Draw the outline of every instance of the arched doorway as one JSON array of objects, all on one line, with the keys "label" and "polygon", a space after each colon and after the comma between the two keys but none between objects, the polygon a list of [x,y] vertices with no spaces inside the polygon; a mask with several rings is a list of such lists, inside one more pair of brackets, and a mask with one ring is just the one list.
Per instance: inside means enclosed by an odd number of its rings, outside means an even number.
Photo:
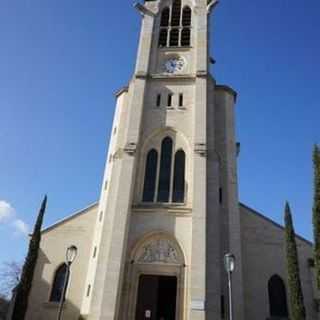
[{"label": "arched doorway", "polygon": [[274,275],[269,279],[268,286],[269,301],[270,309],[270,316],[273,317],[288,317],[287,299],[286,294],[286,290],[284,282],[278,275]]},{"label": "arched doorway", "polygon": [[132,252],[130,264],[127,276],[128,290],[128,313],[126,318],[132,320],[179,320],[183,319],[184,290],[185,272],[185,260],[181,249],[174,237],[162,232],[147,235],[137,243]]}]

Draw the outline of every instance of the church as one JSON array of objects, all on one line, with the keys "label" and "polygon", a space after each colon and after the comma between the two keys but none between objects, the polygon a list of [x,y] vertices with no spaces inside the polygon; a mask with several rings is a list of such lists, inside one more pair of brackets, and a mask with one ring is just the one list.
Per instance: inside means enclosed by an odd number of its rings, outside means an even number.
[{"label": "church", "polygon": [[[236,91],[227,85],[219,84],[209,72],[210,66],[214,62],[209,53],[210,16],[217,5],[217,0],[148,0],[134,5],[141,17],[141,31],[134,73],[128,84],[116,93],[116,106],[105,172],[102,180],[101,193],[98,201],[43,230],[40,250],[29,301],[27,320],[56,320],[66,274],[65,251],[72,244],[79,250],[67,282],[66,299],[63,311],[63,320],[215,320],[228,319],[228,297],[227,274],[224,267],[224,255],[229,252],[235,256],[235,269],[232,275],[233,291],[233,311],[235,320],[263,320],[290,319],[290,310],[283,227],[272,221],[262,214],[239,202],[237,174],[237,159],[240,149],[235,136],[235,117]],[[319,296],[315,285],[312,243],[297,235],[301,279],[308,320],[319,319]]]}]

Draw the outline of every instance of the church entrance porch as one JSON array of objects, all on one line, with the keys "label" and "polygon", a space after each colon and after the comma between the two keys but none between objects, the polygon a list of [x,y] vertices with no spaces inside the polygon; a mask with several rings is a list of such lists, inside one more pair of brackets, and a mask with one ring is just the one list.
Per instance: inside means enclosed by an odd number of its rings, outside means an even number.
[{"label": "church entrance porch", "polygon": [[145,275],[141,275],[139,279],[137,303],[136,308],[136,315],[135,320],[143,320],[147,319],[154,320],[176,320],[177,285],[177,277],[173,276]]},{"label": "church entrance porch", "polygon": [[175,238],[163,232],[154,232],[146,235],[139,240],[131,250],[127,264],[125,274],[125,279],[121,312],[121,320],[183,320],[186,307],[185,305],[186,297],[185,283],[186,279],[185,275],[186,271],[185,261],[183,253]]}]

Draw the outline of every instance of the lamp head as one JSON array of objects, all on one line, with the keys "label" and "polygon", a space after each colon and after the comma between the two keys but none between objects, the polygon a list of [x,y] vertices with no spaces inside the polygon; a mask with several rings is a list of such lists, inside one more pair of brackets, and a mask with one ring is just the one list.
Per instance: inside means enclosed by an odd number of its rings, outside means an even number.
[{"label": "lamp head", "polygon": [[233,254],[229,253],[227,253],[224,257],[224,261],[225,269],[228,273],[232,273],[234,271],[235,267],[235,256]]},{"label": "lamp head", "polygon": [[77,247],[73,245],[72,245],[68,247],[66,253],[66,261],[68,265],[71,265],[75,259],[77,255],[77,251],[78,251]]}]

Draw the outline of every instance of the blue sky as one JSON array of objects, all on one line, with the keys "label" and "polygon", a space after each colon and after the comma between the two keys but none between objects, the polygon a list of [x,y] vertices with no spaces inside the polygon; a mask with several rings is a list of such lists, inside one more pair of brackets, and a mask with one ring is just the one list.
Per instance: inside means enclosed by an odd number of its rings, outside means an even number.
[{"label": "blue sky", "polygon": [[[47,225],[97,200],[101,183],[115,103],[113,93],[128,81],[132,74],[135,60],[141,18],[132,6],[132,1],[80,0],[63,1],[35,0],[2,0],[0,4],[0,181],[0,261],[21,260],[25,253],[27,228],[33,225],[43,194],[48,193],[48,208],[45,221]],[[239,164],[240,200],[278,222],[282,222],[284,201],[289,200],[292,207],[297,232],[311,240],[312,174],[311,152],[313,144],[320,141],[318,97],[320,83],[319,0],[302,1],[298,0],[264,1],[260,0],[221,0],[212,18],[211,31],[211,54],[218,62],[211,71],[219,83],[231,85],[239,94],[237,109],[237,135],[241,145]]]}]

